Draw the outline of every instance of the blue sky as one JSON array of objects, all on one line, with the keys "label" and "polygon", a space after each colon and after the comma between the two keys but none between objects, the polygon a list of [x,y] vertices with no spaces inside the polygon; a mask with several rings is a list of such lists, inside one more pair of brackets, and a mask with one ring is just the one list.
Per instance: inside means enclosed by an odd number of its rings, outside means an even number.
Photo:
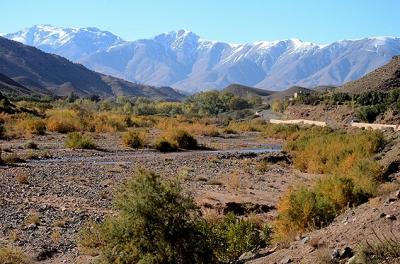
[{"label": "blue sky", "polygon": [[148,38],[160,33],[183,28],[190,30],[207,39],[226,41],[234,43],[242,43],[260,40],[271,40],[297,38],[322,44],[349,38],[360,38],[370,36],[400,36],[400,0],[195,0],[146,0],[140,1],[128,0],[1,0],[2,16],[0,26],[0,33],[8,33],[37,24],[50,24],[67,27],[83,27],[92,26],[109,31],[127,40],[134,40],[140,38]]}]

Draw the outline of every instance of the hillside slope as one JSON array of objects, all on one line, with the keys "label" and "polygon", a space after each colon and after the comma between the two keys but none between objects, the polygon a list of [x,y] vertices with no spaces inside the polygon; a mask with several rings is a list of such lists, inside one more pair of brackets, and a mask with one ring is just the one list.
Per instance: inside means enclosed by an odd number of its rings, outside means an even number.
[{"label": "hillside slope", "polygon": [[231,84],[223,89],[222,91],[225,92],[229,92],[241,97],[247,98],[253,96],[269,96],[275,92],[262,89],[256,88],[238,84]]},{"label": "hillside slope", "polygon": [[368,74],[360,79],[347,83],[340,88],[341,91],[352,93],[362,93],[362,92],[379,90],[386,91],[391,89],[400,87],[400,56],[394,56],[390,62],[383,66]]},{"label": "hillside slope", "polygon": [[[0,72],[27,88],[36,92],[43,94],[52,94],[60,96],[65,96],[74,93],[80,96],[86,96],[97,95],[103,97],[122,95],[129,96],[142,96],[155,99],[163,99],[170,100],[169,96],[164,93],[155,87],[133,83],[109,76],[103,75],[88,69],[80,64],[74,63],[60,56],[46,53],[32,47],[0,37]],[[179,95],[174,95],[174,97],[179,97]]]}]

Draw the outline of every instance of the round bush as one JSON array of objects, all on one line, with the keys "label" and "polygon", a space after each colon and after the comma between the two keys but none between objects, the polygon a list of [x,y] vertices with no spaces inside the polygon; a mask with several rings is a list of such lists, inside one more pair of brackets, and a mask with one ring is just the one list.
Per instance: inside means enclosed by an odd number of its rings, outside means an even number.
[{"label": "round bush", "polygon": [[124,144],[129,147],[136,149],[140,148],[144,146],[144,135],[134,131],[129,131],[125,133],[124,134],[122,138]]},{"label": "round bush", "polygon": [[178,147],[182,148],[183,149],[196,149],[197,147],[197,141],[191,134],[184,130],[179,130],[175,132],[175,133],[172,137],[173,140],[177,143]]},{"label": "round bush", "polygon": [[177,147],[175,143],[171,142],[165,138],[163,137],[161,138],[159,138],[154,144],[154,148],[161,152],[172,152],[177,150]]}]

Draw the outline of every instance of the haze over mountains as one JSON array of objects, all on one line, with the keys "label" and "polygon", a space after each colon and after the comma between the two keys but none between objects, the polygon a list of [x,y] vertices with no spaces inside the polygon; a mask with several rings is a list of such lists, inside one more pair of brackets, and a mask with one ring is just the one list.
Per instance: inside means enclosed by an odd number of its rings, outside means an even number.
[{"label": "haze over mountains", "polygon": [[4,37],[37,47],[44,51],[57,54],[80,63],[93,70],[135,82],[158,86],[169,86],[190,93],[208,89],[221,89],[230,84],[236,83],[271,90],[283,90],[294,85],[309,87],[321,85],[339,85],[359,78],[390,61],[393,56],[400,54],[400,37],[374,37],[355,40],[345,40],[326,45],[320,45],[295,39],[268,42],[264,41],[246,44],[233,44],[202,39],[193,32],[182,30],[161,34],[151,39],[142,39],[134,41],[125,41],[111,33],[94,28],[73,29],[56,27],[48,25],[39,25],[6,35]]}]

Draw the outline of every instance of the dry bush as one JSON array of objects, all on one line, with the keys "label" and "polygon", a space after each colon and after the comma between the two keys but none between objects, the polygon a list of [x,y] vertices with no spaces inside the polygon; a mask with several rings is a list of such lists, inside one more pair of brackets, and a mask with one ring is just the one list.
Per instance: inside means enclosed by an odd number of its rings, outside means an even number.
[{"label": "dry bush", "polygon": [[108,112],[102,112],[94,115],[93,119],[87,123],[90,123],[91,130],[100,133],[110,133],[118,131],[125,131],[129,124],[130,124],[128,120],[128,123],[125,115],[124,115]]},{"label": "dry bush", "polygon": [[244,187],[244,185],[241,176],[238,172],[233,172],[227,177],[226,182],[226,186],[231,190],[238,190]]},{"label": "dry bush", "polygon": [[235,122],[237,121],[231,121],[228,126],[228,128],[235,131],[248,132],[262,132],[267,124],[264,120],[259,119],[254,119],[254,120]]},{"label": "dry bush", "polygon": [[377,195],[380,196],[384,195],[388,195],[395,191],[399,190],[400,186],[400,184],[395,182],[387,182],[380,184],[377,191]]},{"label": "dry bush", "polygon": [[25,136],[30,137],[33,135],[44,135],[46,130],[46,125],[44,121],[42,119],[34,117],[26,116],[20,116],[15,120],[14,129],[14,133],[20,136]]},{"label": "dry bush", "polygon": [[218,129],[216,125],[208,123],[206,120],[188,120],[180,118],[165,118],[158,121],[157,128],[164,131],[179,130],[185,130],[190,133],[195,135],[210,136],[217,136],[220,134]]},{"label": "dry bush", "polygon": [[28,174],[23,172],[19,172],[18,174],[17,172],[16,178],[17,182],[21,184],[29,184],[29,176]]},{"label": "dry bush", "polygon": [[69,133],[66,140],[65,141],[65,145],[67,148],[78,149],[96,149],[96,145],[93,141],[93,139],[89,137],[78,132],[72,132],[70,133]]},{"label": "dry bush", "polygon": [[68,224],[69,220],[67,217],[65,217],[54,221],[53,224],[54,227],[58,227],[60,228],[64,227]]},{"label": "dry bush", "polygon": [[50,237],[53,243],[57,243],[55,244],[59,243],[62,237],[62,235],[60,231],[61,230],[56,229],[51,233]]},{"label": "dry bush", "polygon": [[125,145],[131,148],[137,149],[142,147],[146,144],[147,136],[146,131],[137,131],[131,130],[127,132],[125,132],[122,136],[122,140],[124,144]]},{"label": "dry bush", "polygon": [[20,240],[20,238],[18,232],[15,230],[11,230],[9,234],[9,238],[12,242],[16,242]]},{"label": "dry bush", "polygon": [[20,157],[16,154],[14,153],[10,153],[12,154],[5,154],[1,155],[1,160],[3,163],[10,164],[21,163],[26,161]]},{"label": "dry bush", "polygon": [[6,247],[7,248],[0,248],[0,264],[29,264],[34,262],[28,257],[19,249]]},{"label": "dry bush", "polygon": [[153,147],[157,150],[161,152],[173,152],[178,150],[178,147],[175,142],[172,141],[164,137],[160,137],[154,142]]},{"label": "dry bush", "polygon": [[197,149],[198,147],[197,140],[188,132],[184,130],[180,129],[175,129],[173,130],[169,130],[165,135],[165,137],[176,144],[179,148],[186,149]]},{"label": "dry bush", "polygon": [[24,146],[25,148],[30,149],[38,149],[38,145],[33,141],[29,141],[25,143]]},{"label": "dry bush", "polygon": [[63,133],[67,133],[81,130],[82,128],[81,122],[82,122],[79,116],[78,112],[68,109],[54,109],[46,112],[47,116],[46,126],[49,131]]},{"label": "dry bush", "polygon": [[400,237],[391,230],[390,232],[377,232],[373,229],[373,237],[369,239],[359,247],[359,249],[356,255],[356,263],[364,264],[399,263],[400,261]]},{"label": "dry bush", "polygon": [[28,225],[31,225],[32,224],[37,226],[41,224],[41,221],[39,213],[33,212],[31,213],[26,217],[26,221],[24,222]]},{"label": "dry bush", "polygon": [[318,264],[331,264],[332,262],[331,252],[328,247],[325,247],[318,249],[316,255],[317,258],[316,259]]}]

